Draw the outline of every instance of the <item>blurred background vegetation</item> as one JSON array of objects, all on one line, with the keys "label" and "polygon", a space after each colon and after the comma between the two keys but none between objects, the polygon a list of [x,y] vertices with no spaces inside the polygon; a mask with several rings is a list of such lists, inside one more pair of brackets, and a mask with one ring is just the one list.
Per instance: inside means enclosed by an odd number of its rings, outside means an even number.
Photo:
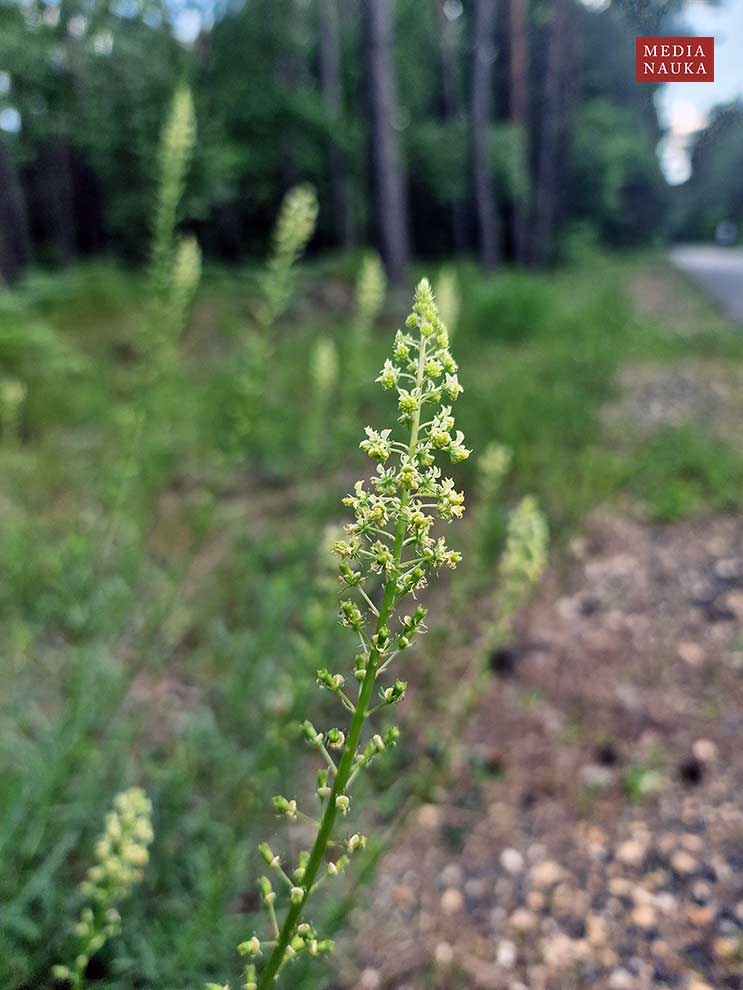
[{"label": "blurred background vegetation", "polygon": [[[680,4],[629,0],[587,5],[569,0],[504,3],[406,0],[375,6],[304,0],[260,0],[203,7],[129,0],[2,3],[0,9],[1,190],[0,271],[9,282],[30,262],[61,263],[107,251],[132,262],[141,260],[147,237],[158,133],[164,107],[177,81],[187,79],[195,93],[200,137],[182,217],[211,258],[234,261],[260,253],[282,194],[300,179],[313,182],[324,205],[313,250],[350,247],[376,239],[394,278],[400,279],[412,250],[418,258],[477,252],[490,265],[500,258],[544,264],[565,252],[559,234],[576,228],[610,246],[649,245],[670,232],[708,235],[720,219],[741,217],[740,188],[727,182],[740,166],[740,106],[722,107],[699,140],[693,190],[674,216],[655,150],[660,136],[653,86],[634,83],[634,34],[657,32]],[[704,152],[724,130],[723,147],[711,157]],[[188,45],[177,40],[184,31],[196,34]]]},{"label": "blurred background vegetation", "polygon": [[[208,979],[238,978],[234,945],[253,928],[256,837],[270,833],[269,795],[300,778],[296,721],[306,716],[314,670],[349,647],[336,625],[327,544],[343,517],[338,500],[365,467],[356,448],[364,424],[387,425],[391,411],[372,383],[407,303],[397,290],[425,271],[437,287],[448,280],[460,301],[452,339],[466,393],[458,412],[472,448],[500,442],[514,451],[501,505],[479,505],[469,536],[471,570],[454,597],[492,592],[494,562],[508,506],[527,490],[539,496],[559,549],[591,508],[609,499],[632,504],[644,518],[670,521],[699,511],[740,508],[743,461],[735,443],[691,426],[638,437],[608,427],[601,408],[617,395],[617,373],[630,362],[743,361],[743,340],[709,302],[668,267],[660,250],[668,237],[710,237],[721,220],[743,221],[741,107],[720,107],[697,139],[691,180],[671,194],[655,153],[661,134],[652,87],[634,84],[634,36],[670,27],[680,5],[661,1],[584,4],[575,0],[365,0],[250,0],[201,8],[127,0],[0,2],[0,349],[2,433],[0,449],[0,911],[0,987],[47,988],[78,908],[77,890],[110,797],[128,781],[145,785],[155,805],[153,860],[141,893],[126,906],[122,936],[90,962],[88,979],[104,987],[193,988]],[[167,374],[147,391],[148,259],[162,126],[174,89],[185,80],[194,94],[198,136],[179,215],[180,229],[197,237],[205,256],[204,278]],[[301,181],[315,185],[320,205],[317,231],[287,295],[287,311],[262,335],[261,299],[275,218],[284,194]],[[360,326],[354,287],[372,244],[380,251],[392,288],[373,327]],[[652,269],[681,307],[645,307],[633,290]],[[429,655],[446,659],[466,630],[452,618],[430,637]],[[397,801],[389,770],[374,768],[380,818],[392,818]],[[477,500],[475,458],[457,477]],[[322,969],[292,985],[330,986]],[[186,42],[181,36],[194,13],[200,26]],[[246,385],[245,369],[266,372]],[[404,746],[392,771],[405,770]]]}]

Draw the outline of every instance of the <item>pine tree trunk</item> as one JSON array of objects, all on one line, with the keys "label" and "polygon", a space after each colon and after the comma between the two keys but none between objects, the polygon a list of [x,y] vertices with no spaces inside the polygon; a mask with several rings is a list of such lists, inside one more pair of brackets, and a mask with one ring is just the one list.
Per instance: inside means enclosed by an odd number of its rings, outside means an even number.
[{"label": "pine tree trunk", "polygon": [[513,206],[513,233],[514,255],[517,262],[526,263],[528,251],[527,233],[531,182],[529,172],[530,155],[529,150],[528,45],[527,10],[528,0],[510,0],[510,105],[511,121],[520,136],[523,168],[527,171],[527,199],[521,201],[515,200]]},{"label": "pine tree trunk", "polygon": [[495,0],[476,0],[475,6],[470,138],[474,200],[481,262],[488,268],[494,267],[500,259],[499,229],[496,199],[489,158],[489,130],[492,113],[492,88],[493,64],[495,57],[494,39],[495,17]]},{"label": "pine tree trunk", "polygon": [[[288,4],[276,5],[277,13],[280,8],[283,18],[277,22],[282,26],[278,36],[281,41],[281,49],[276,65],[276,81],[290,107],[297,92],[314,89],[316,84],[312,78],[307,56],[311,27],[305,6],[297,0],[289,0]],[[294,186],[306,178],[298,164],[296,148],[301,146],[303,138],[303,124],[293,112],[287,125],[282,128],[279,135],[281,154],[279,169],[281,184],[284,190]],[[269,13],[272,7],[267,3],[266,9]]]},{"label": "pine tree trunk", "polygon": [[396,106],[395,79],[393,59],[393,27],[390,0],[362,0],[363,28],[363,41],[366,66],[369,118],[369,137],[377,235],[381,254],[391,283],[401,285],[404,281],[409,263],[410,253],[406,194],[399,140],[394,125]]},{"label": "pine tree trunk", "polygon": [[0,282],[10,286],[18,279],[31,257],[31,245],[25,199],[10,155],[0,139]]},{"label": "pine tree trunk", "polygon": [[[439,40],[441,83],[441,91],[442,95],[441,108],[443,120],[449,123],[456,121],[462,114],[462,104],[458,66],[460,45],[459,25],[448,17],[445,10],[445,0],[438,0]],[[453,246],[455,254],[463,254],[467,248],[467,227],[465,205],[461,200],[451,203],[451,225]]]},{"label": "pine tree trunk", "polygon": [[543,265],[553,256],[558,193],[560,149],[564,109],[564,77],[567,36],[567,0],[555,0],[549,30],[546,69],[544,79],[544,93],[541,132],[535,198],[535,214],[533,227],[532,262],[538,266]]},{"label": "pine tree trunk", "polygon": [[64,265],[71,263],[77,257],[77,237],[70,147],[61,140],[47,145],[40,151],[34,169],[38,194],[38,200],[44,224],[44,232],[57,262]]},{"label": "pine tree trunk", "polygon": [[319,47],[322,96],[331,130],[329,153],[329,165],[337,241],[340,246],[347,249],[354,244],[351,184],[345,154],[334,136],[342,125],[342,84],[340,54],[339,22],[337,0],[319,0],[318,10],[319,18]]}]

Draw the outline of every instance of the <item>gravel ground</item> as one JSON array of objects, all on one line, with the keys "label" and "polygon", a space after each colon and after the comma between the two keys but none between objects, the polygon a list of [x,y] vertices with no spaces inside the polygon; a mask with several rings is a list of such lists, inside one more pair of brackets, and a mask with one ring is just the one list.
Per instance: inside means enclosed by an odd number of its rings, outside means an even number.
[{"label": "gravel ground", "polygon": [[608,405],[605,411],[605,422],[610,442],[622,446],[648,437],[664,427],[693,427],[740,446],[740,424],[743,418],[743,369],[720,360],[706,360],[694,359],[670,364],[658,363],[633,364],[625,368],[619,376],[620,399]]},{"label": "gravel ground", "polygon": [[354,925],[365,933],[355,940],[355,968],[340,985],[359,989],[488,988],[507,990],[578,990],[582,988],[713,990],[743,988],[743,641],[743,521],[725,517],[658,527],[604,511],[594,515],[572,547],[569,566],[547,578],[536,602],[522,618],[513,644],[492,656],[493,681],[468,729],[451,784],[420,810],[385,859]]}]

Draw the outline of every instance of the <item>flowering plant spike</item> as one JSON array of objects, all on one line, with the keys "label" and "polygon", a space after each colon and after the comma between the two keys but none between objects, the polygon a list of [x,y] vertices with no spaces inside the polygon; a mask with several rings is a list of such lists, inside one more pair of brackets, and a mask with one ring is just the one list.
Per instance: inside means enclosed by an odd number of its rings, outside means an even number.
[{"label": "flowering plant spike", "polygon": [[[290,961],[301,955],[316,956],[330,952],[333,946],[306,918],[307,903],[320,881],[343,872],[356,852],[364,847],[367,839],[344,824],[353,809],[353,783],[373,760],[397,742],[399,729],[369,725],[375,715],[403,700],[407,684],[391,673],[392,664],[424,631],[425,608],[412,604],[398,615],[401,604],[415,595],[441,567],[455,568],[462,556],[447,546],[444,536],[431,535],[436,518],[448,522],[463,515],[464,497],[436,463],[442,457],[456,464],[469,456],[462,433],[456,430],[451,406],[461,393],[456,364],[448,348],[448,333],[438,314],[429,282],[423,279],[415,291],[413,311],[395,337],[392,355],[385,363],[377,380],[396,397],[398,429],[367,430],[360,446],[378,466],[370,481],[359,481],[343,502],[354,511],[355,519],[346,528],[347,536],[334,544],[333,551],[339,558],[339,576],[344,592],[340,607],[340,621],[356,638],[355,657],[344,673],[323,669],[317,671],[318,686],[335,695],[347,718],[347,726],[319,730],[308,720],[303,725],[305,738],[321,759],[316,791],[321,811],[313,846],[289,864],[266,843],[258,849],[267,869],[258,884],[272,934],[266,939],[256,932],[238,946],[240,953],[249,958],[242,990],[267,990]],[[277,814],[292,820],[311,820],[295,799],[277,795],[273,803]]]},{"label": "flowering plant spike", "polygon": [[293,268],[304,252],[315,230],[319,210],[316,190],[309,184],[301,184],[289,190],[282,202],[272,237],[272,251],[262,285],[263,298],[258,311],[258,321],[263,332],[268,332],[285,310],[290,300]]},{"label": "flowering plant spike", "polygon": [[79,890],[85,902],[73,931],[76,947],[73,959],[67,964],[56,965],[53,969],[55,979],[66,983],[76,990],[84,986],[86,969],[90,960],[108,940],[118,934],[121,919],[117,909],[142,879],[149,859],[148,848],[154,838],[151,821],[152,805],[142,788],[133,787],[116,795],[111,811],[105,816],[105,828],[95,845],[95,864],[89,868]]}]

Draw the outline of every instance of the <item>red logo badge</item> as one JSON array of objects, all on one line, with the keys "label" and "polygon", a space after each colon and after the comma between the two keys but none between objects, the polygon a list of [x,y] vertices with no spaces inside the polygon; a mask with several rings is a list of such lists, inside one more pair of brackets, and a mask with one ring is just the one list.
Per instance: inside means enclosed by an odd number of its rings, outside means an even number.
[{"label": "red logo badge", "polygon": [[714,37],[636,37],[636,82],[667,82],[674,81],[697,82],[714,82]]}]

